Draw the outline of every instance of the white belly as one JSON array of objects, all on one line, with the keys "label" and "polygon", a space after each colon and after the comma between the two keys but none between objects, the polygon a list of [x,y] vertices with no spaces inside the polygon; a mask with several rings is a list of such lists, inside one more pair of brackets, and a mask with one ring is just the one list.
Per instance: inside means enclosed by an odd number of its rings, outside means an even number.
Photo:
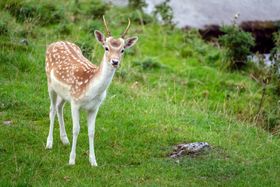
[{"label": "white belly", "polygon": [[70,86],[65,84],[58,80],[56,78],[53,73],[53,70],[50,74],[50,76],[51,84],[49,86],[61,97],[65,100],[69,101],[70,103],[71,99],[70,91],[71,87]]},{"label": "white belly", "polygon": [[[79,100],[79,106],[84,109],[89,110],[98,108],[106,97],[106,90],[99,94],[96,92],[88,93],[83,96]],[[50,74],[50,76],[51,84],[49,85],[60,97],[69,102],[71,102],[72,99],[71,94],[71,86],[68,85],[56,79],[52,71]],[[98,80],[95,84],[99,84]],[[94,87],[98,86],[99,85],[94,85]]]}]

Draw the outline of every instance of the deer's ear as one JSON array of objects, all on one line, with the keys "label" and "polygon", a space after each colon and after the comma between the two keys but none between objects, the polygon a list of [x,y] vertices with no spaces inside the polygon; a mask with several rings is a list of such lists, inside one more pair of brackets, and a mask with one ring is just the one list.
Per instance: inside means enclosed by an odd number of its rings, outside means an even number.
[{"label": "deer's ear", "polygon": [[100,31],[96,30],[94,31],[95,37],[97,40],[99,42],[103,45],[105,42],[105,37],[104,36]]},{"label": "deer's ear", "polygon": [[138,37],[132,37],[127,39],[126,38],[125,44],[125,48],[129,48],[133,46],[135,43],[136,45],[136,43],[138,39]]}]

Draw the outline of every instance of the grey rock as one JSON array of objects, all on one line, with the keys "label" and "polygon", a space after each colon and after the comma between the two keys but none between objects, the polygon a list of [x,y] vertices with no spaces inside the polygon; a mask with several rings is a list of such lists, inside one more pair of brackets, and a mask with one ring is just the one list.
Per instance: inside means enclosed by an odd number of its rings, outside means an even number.
[{"label": "grey rock", "polygon": [[180,157],[184,155],[193,155],[198,154],[211,149],[210,145],[206,142],[194,142],[192,143],[184,144],[180,144],[176,145],[173,151],[170,155],[171,158],[176,158]]},{"label": "grey rock", "polygon": [[12,122],[11,120],[5,120],[7,121],[3,121],[3,124],[7,126],[9,126],[13,123]]},{"label": "grey rock", "polygon": [[20,42],[20,44],[24,45],[28,45],[29,44],[28,40],[24,38],[25,39],[21,39]]}]

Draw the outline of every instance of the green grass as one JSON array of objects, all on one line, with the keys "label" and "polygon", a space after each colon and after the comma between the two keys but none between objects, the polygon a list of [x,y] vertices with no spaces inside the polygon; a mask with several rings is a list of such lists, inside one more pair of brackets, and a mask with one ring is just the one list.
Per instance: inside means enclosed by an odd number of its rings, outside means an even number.
[{"label": "green grass", "polygon": [[[220,62],[222,51],[209,44],[205,44],[194,31],[184,32],[177,30],[171,31],[154,23],[142,26],[133,23],[129,34],[139,36],[139,43],[124,56],[122,67],[118,71],[109,89],[107,97],[100,109],[96,123],[95,145],[98,167],[91,167],[88,160],[88,141],[85,115],[82,111],[80,136],[78,137],[76,166],[68,166],[70,146],[63,146],[59,138],[58,122],[55,123],[54,145],[52,150],[44,150],[49,127],[49,103],[46,78],[44,70],[44,56],[46,45],[56,40],[65,39],[93,48],[88,58],[99,64],[103,51],[87,28],[92,20],[82,19],[76,23],[70,22],[71,12],[66,5],[65,10],[67,26],[71,32],[65,35],[58,32],[59,26],[55,24],[44,26],[18,22],[6,11],[1,10],[0,14],[5,20],[10,34],[0,36],[0,162],[0,186],[141,186],[279,186],[280,182],[280,141],[278,136],[273,136],[249,120],[256,111],[261,95],[261,87],[244,72],[238,73],[219,70],[218,66]],[[177,162],[167,157],[173,146],[181,142],[207,141],[212,147],[212,152],[195,157],[184,157]],[[126,16],[130,13],[128,9],[120,13],[119,9],[114,7],[105,15],[115,36],[120,33],[126,24]],[[66,105],[64,114],[68,138],[72,137],[72,125],[69,105]],[[19,43],[23,32],[30,43],[28,47]],[[4,121],[13,121],[10,126],[4,125]],[[158,64],[150,67],[147,63]],[[30,31],[28,24],[34,25]]]}]

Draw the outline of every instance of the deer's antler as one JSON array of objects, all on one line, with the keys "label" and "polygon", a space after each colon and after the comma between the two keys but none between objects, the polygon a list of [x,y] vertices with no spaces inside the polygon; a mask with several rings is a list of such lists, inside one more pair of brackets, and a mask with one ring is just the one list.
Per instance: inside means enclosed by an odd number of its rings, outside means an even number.
[{"label": "deer's antler", "polygon": [[128,24],[124,32],[122,33],[121,38],[124,38],[128,31],[130,27],[130,19],[128,19]]},{"label": "deer's antler", "polygon": [[107,36],[111,36],[111,34],[108,28],[105,18],[104,14],[103,16],[103,20],[104,24],[107,34]]}]

